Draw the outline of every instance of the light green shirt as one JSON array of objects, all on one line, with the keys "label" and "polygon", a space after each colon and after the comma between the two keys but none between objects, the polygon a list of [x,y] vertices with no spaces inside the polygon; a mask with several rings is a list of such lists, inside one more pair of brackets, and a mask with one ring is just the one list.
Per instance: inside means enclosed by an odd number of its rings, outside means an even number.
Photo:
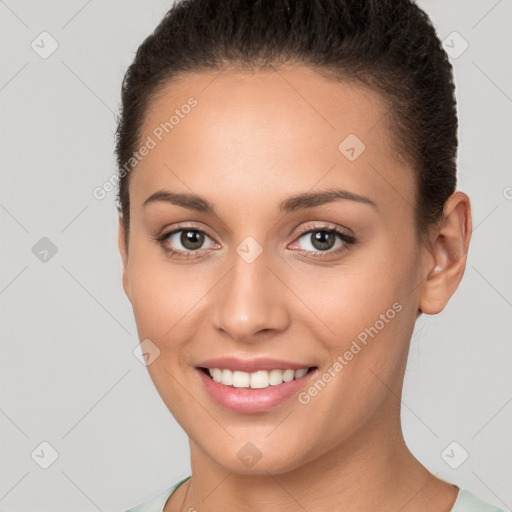
[{"label": "light green shirt", "polygon": [[[450,512],[505,512],[484,502],[468,491],[460,488],[457,497],[457,498]],[[190,475],[173,486],[148,501],[145,502],[126,511],[127,512],[163,512],[164,507],[167,500],[177,487],[190,478]]]}]

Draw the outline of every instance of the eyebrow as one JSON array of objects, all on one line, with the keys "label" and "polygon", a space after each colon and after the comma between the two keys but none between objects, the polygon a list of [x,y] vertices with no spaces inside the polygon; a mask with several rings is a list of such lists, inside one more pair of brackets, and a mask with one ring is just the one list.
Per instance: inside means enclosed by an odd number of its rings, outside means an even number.
[{"label": "eyebrow", "polygon": [[[369,205],[377,209],[376,204],[368,198],[342,189],[328,189],[328,190],[317,192],[307,192],[292,196],[284,200],[279,204],[278,212],[289,213],[302,209],[314,208],[314,207],[340,200],[347,200]],[[146,199],[143,204],[143,207],[156,202],[166,202],[189,209],[205,213],[216,214],[213,204],[206,199],[196,194],[190,193],[177,193],[164,190],[158,190]]]}]

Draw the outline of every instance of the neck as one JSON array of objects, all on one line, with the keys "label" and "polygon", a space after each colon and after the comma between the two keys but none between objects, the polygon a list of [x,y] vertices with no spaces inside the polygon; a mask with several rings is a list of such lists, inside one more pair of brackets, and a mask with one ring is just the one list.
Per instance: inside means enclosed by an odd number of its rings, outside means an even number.
[{"label": "neck", "polygon": [[383,414],[376,414],[374,420],[355,435],[345,440],[322,455],[290,472],[278,474],[266,471],[262,474],[241,474],[230,471],[219,465],[194,442],[190,440],[192,475],[182,510],[196,509],[205,512],[224,510],[264,510],[271,507],[283,512],[302,510],[313,512],[336,510],[347,512],[370,510],[412,512],[424,511],[450,512],[457,495],[457,488],[435,477],[411,454],[404,441],[399,418],[399,408],[395,406],[395,413],[392,418]]}]

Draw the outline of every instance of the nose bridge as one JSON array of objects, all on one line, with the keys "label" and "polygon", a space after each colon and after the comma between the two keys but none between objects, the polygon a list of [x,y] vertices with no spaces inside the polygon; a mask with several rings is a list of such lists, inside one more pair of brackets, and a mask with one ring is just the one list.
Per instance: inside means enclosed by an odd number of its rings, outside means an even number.
[{"label": "nose bridge", "polygon": [[279,330],[284,328],[287,320],[286,309],[283,302],[280,282],[267,267],[268,261],[267,255],[255,240],[248,237],[236,249],[232,259],[232,267],[223,280],[223,285],[218,287],[214,302],[216,310],[215,315],[216,327],[231,335],[234,339],[247,340],[262,330]]}]

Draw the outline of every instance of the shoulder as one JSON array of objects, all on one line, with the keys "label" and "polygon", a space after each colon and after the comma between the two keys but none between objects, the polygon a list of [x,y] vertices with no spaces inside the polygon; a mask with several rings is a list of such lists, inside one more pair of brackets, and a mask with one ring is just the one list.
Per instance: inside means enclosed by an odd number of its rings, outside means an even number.
[{"label": "shoulder", "polygon": [[125,511],[126,512],[162,512],[166,502],[171,494],[174,492],[177,487],[190,478],[189,476],[174,485],[164,491],[151,499]]},{"label": "shoulder", "polygon": [[503,510],[495,507],[483,501],[476,496],[470,492],[464,489],[460,489],[456,500],[453,507],[449,512],[504,512]]}]

